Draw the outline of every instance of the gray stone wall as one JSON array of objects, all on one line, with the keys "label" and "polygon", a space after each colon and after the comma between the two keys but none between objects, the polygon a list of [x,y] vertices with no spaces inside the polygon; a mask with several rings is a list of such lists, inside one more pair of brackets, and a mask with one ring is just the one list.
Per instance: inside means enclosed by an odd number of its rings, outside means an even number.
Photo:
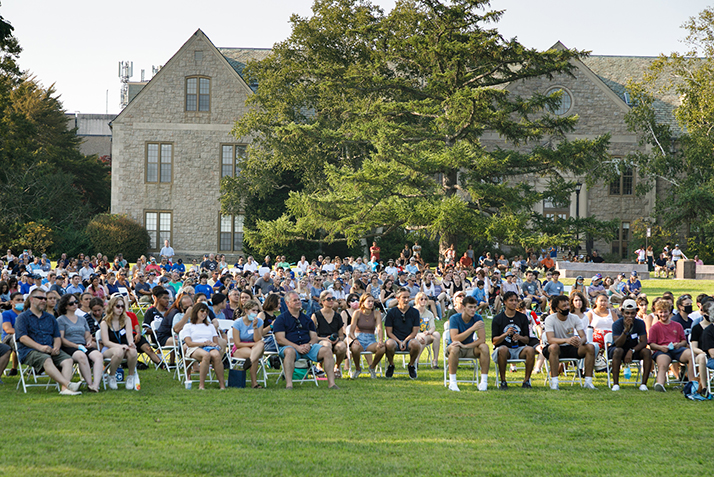
[{"label": "gray stone wall", "polygon": [[[204,253],[217,251],[219,235],[221,144],[243,144],[230,134],[233,124],[246,110],[245,103],[249,90],[202,33],[197,32],[161,70],[113,123],[112,176],[112,213],[124,213],[143,224],[145,210],[172,211],[172,246],[180,257],[195,257]],[[173,181],[169,183],[146,183],[145,178],[146,145],[150,142],[173,143]],[[210,112],[185,112],[185,78],[194,75],[203,75],[211,78]],[[201,62],[195,60],[195,50],[202,51]]]}]

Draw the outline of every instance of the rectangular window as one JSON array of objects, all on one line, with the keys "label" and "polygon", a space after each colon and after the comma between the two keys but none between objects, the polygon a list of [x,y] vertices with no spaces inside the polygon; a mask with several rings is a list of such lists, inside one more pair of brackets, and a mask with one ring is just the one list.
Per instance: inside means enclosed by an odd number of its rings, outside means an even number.
[{"label": "rectangular window", "polygon": [[219,245],[219,251],[226,252],[242,250],[243,240],[243,225],[244,217],[243,215],[227,216],[221,215],[220,218]]},{"label": "rectangular window", "polygon": [[621,259],[625,259],[629,258],[628,251],[630,236],[630,222],[622,222],[620,228],[618,232],[618,237],[612,242],[611,251],[614,254],[618,255]]},{"label": "rectangular window", "polygon": [[613,181],[609,185],[609,195],[617,195],[628,196],[633,195],[634,189],[634,173],[632,167],[626,167],[621,174],[619,178]]},{"label": "rectangular window", "polygon": [[150,250],[160,250],[162,247],[165,240],[169,240],[169,243],[173,243],[171,235],[172,235],[172,213],[169,211],[145,211],[145,226],[150,236]]},{"label": "rectangular window", "polygon": [[221,178],[227,176],[238,176],[240,172],[240,161],[245,157],[246,151],[246,145],[222,145],[221,150]]},{"label": "rectangular window", "polygon": [[543,214],[546,218],[550,218],[554,220],[556,217],[562,219],[566,219],[569,217],[570,209],[570,203],[568,202],[559,203],[551,199],[544,199],[543,204]]},{"label": "rectangular window", "polygon": [[186,80],[186,111],[210,111],[210,78],[200,77],[188,77]]},{"label": "rectangular window", "polygon": [[146,150],[146,182],[155,182],[168,183],[172,182],[172,144],[162,143],[148,143]]}]

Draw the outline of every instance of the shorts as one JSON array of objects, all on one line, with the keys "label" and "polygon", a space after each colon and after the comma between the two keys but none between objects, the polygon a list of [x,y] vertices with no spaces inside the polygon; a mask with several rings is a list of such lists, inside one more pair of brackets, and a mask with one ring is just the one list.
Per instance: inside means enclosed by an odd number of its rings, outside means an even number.
[{"label": "shorts", "polygon": [[356,333],[356,339],[359,343],[362,346],[363,350],[367,350],[368,346],[377,342],[376,337],[374,333]]},{"label": "shorts", "polygon": [[[303,359],[307,359],[314,362],[319,362],[318,354],[322,346],[319,344],[312,344],[310,349],[308,353],[302,354],[296,351],[296,360]],[[279,349],[279,356],[284,359],[284,355],[285,349],[292,346],[280,346]]]},{"label": "shorts", "polygon": [[204,346],[202,347],[191,347],[186,350],[185,354],[187,358],[191,356],[196,350],[201,349],[207,352],[214,350],[220,351],[220,348],[216,346]]},{"label": "shorts", "polygon": [[[569,359],[579,359],[582,357],[578,355],[578,348],[574,346],[570,345],[560,345],[560,353],[559,358],[564,359],[562,358]],[[543,354],[545,358],[549,358],[549,346],[543,346]]]},{"label": "shorts", "polygon": [[68,354],[61,350],[57,356],[40,352],[36,350],[31,350],[23,360],[23,364],[33,367],[36,370],[41,370],[44,366],[45,361],[50,358],[55,366],[59,367],[63,361],[73,359]]},{"label": "shorts", "polygon": [[706,363],[707,368],[714,370],[714,358],[711,358],[711,357],[707,359],[707,365]]},{"label": "shorts", "polygon": [[4,356],[4,355],[12,350],[13,349],[9,346],[5,344],[0,343],[0,356]]},{"label": "shorts", "polygon": [[7,334],[3,340],[2,339],[2,344],[6,345],[12,348],[14,348],[14,334]]},{"label": "shorts", "polygon": [[150,346],[149,342],[147,340],[144,336],[141,336],[137,342],[136,337],[134,337],[135,341],[135,345],[138,352],[141,353],[141,349],[145,344]]},{"label": "shorts", "polygon": [[[635,352],[633,350],[632,360],[640,360],[642,359],[641,355],[639,351]],[[609,347],[608,350],[608,359],[612,359],[614,352],[617,348],[615,347]],[[627,355],[627,352],[634,349],[635,348],[623,348],[624,352],[623,358],[626,353]]]},{"label": "shorts", "polygon": [[[467,348],[459,347],[459,359],[477,359],[475,352],[475,348]],[[449,358],[450,353],[451,345],[448,345],[445,351],[445,358]]]},{"label": "shorts", "polygon": [[608,330],[598,330],[594,329],[593,332],[593,343],[598,344],[600,349],[604,349],[605,347],[604,339],[606,334],[607,334],[612,332]]},{"label": "shorts", "polygon": [[[516,348],[508,348],[509,354],[508,360],[514,360],[521,359],[520,356],[521,351],[525,348],[525,346],[521,346]],[[491,357],[494,362],[497,362],[498,358],[498,350],[503,347],[506,347],[503,345],[495,348],[492,353]]]},{"label": "shorts", "polygon": [[[62,351],[68,354],[66,355],[72,356],[76,351],[80,351],[77,349],[66,347],[61,347],[61,351]],[[97,351],[97,349],[95,348],[87,348],[87,350],[85,353],[88,357],[93,351]]]},{"label": "shorts", "polygon": [[656,359],[659,355],[665,354],[670,357],[672,361],[679,361],[681,355],[689,348],[685,347],[681,347],[683,348],[678,348],[671,350],[666,351],[668,352],[656,351],[653,354],[653,359]]},{"label": "shorts", "polygon": [[[411,342],[415,340],[416,338],[413,339],[410,339],[405,342],[405,349],[403,350],[400,349],[398,345],[397,346],[395,350],[395,352],[409,353],[409,347]],[[391,339],[391,338],[389,339],[393,341],[395,341]]]}]

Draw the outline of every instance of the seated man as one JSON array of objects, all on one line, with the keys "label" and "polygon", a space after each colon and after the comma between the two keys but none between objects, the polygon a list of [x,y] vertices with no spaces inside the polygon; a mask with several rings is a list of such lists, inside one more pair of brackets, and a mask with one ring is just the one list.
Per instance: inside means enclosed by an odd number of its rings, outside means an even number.
[{"label": "seated man", "polygon": [[607,292],[603,283],[603,276],[599,273],[592,277],[590,286],[588,288],[588,297],[592,304],[595,300],[600,294]]},{"label": "seated man", "polygon": [[[11,350],[10,346],[6,345],[7,344],[0,343],[0,379],[5,371],[5,370],[9,362],[11,354]],[[1,378],[0,381],[0,384],[4,384]]]},{"label": "seated man", "polygon": [[636,319],[638,309],[635,301],[631,299],[626,299],[620,308],[623,317],[613,323],[612,329],[613,343],[608,349],[608,359],[612,360],[613,391],[619,391],[619,370],[622,362],[628,364],[635,360],[642,360],[642,383],[639,387],[639,391],[648,391],[647,383],[652,366],[652,353],[647,347],[647,334],[644,321]]},{"label": "seated man", "polygon": [[137,296],[140,303],[151,303],[152,299],[152,291],[151,293],[152,285],[145,282],[145,274],[141,271],[137,276],[138,280],[135,285],[135,292]]},{"label": "seated man", "polygon": [[273,330],[279,353],[283,361],[286,389],[293,389],[292,378],[296,359],[308,359],[314,362],[321,362],[328,380],[329,389],[339,389],[335,383],[334,366],[334,360],[331,348],[318,345],[319,340],[314,323],[302,310],[302,303],[298,293],[294,291],[288,291],[285,297],[286,311],[277,317],[273,323]]},{"label": "seated man", "polygon": [[476,300],[477,304],[477,308],[476,313],[480,313],[484,310],[488,310],[489,304],[486,297],[485,284],[483,280],[478,280],[475,287],[471,293],[471,296]]},{"label": "seated man", "polygon": [[[449,333],[447,337],[447,346],[445,353],[448,358],[449,376],[449,391],[460,391],[457,384],[456,374],[458,367],[458,359],[463,358],[478,359],[481,369],[481,380],[477,387],[478,391],[487,391],[489,360],[489,350],[485,340],[485,327],[482,317],[476,314],[477,303],[473,297],[468,296],[463,299],[461,313],[453,314],[449,319]],[[474,334],[477,335],[474,341]]]},{"label": "seated man", "polygon": [[[16,318],[15,331],[20,362],[37,370],[43,368],[46,374],[60,385],[60,395],[77,395],[82,393],[78,391],[80,382],[70,382],[73,372],[73,361],[71,357],[61,350],[61,337],[58,324],[54,316],[46,311],[46,293],[39,288],[32,291],[30,295],[30,309],[23,312]],[[57,367],[61,367],[61,372]]]},{"label": "seated man", "polygon": [[[705,355],[707,359],[707,368],[714,371],[714,326],[707,326],[702,333],[701,348]],[[709,320],[714,320],[714,315],[709,316]],[[714,305],[710,309],[713,314],[714,312]],[[706,379],[706,376],[701,379]]]},{"label": "seated man", "polygon": [[669,278],[669,271],[667,267],[667,257],[664,253],[660,253],[659,257],[655,260],[654,265],[655,265],[654,276],[656,278],[662,277],[664,275],[665,278]]},{"label": "seated man", "polygon": [[564,295],[564,286],[562,282],[559,282],[560,272],[556,270],[551,272],[552,279],[546,283],[543,287],[543,291],[546,297],[550,299],[554,296],[560,295]]},{"label": "seated man", "polygon": [[641,291],[642,287],[641,283],[638,277],[637,271],[633,270],[629,279],[625,284],[624,289],[625,293],[629,295],[630,298],[636,299]]},{"label": "seated man", "polygon": [[419,331],[420,323],[420,314],[416,309],[409,305],[410,293],[407,288],[400,288],[396,294],[397,306],[389,310],[385,319],[385,327],[387,335],[386,348],[386,354],[389,364],[385,374],[386,378],[392,378],[394,371],[394,356],[397,351],[409,352],[410,358],[408,368],[410,379],[417,379],[416,361],[423,350],[419,340],[414,339]]},{"label": "seated man", "polygon": [[542,295],[540,284],[535,278],[535,274],[533,270],[528,270],[526,273],[526,279],[521,286],[526,306],[529,309],[532,303],[536,303],[542,312],[545,308],[547,301],[546,297]]},{"label": "seated man", "polygon": [[508,386],[506,381],[507,359],[526,359],[525,377],[521,387],[531,389],[530,378],[535,360],[535,349],[527,344],[530,340],[529,333],[529,318],[516,310],[519,302],[518,296],[513,292],[506,292],[503,298],[504,310],[493,318],[492,325],[492,341],[494,348],[492,358],[498,367],[500,381],[499,390],[506,390]]},{"label": "seated man", "polygon": [[[700,395],[705,395],[706,381],[706,367],[709,356],[703,348],[702,337],[705,330],[711,327],[711,321],[714,321],[714,300],[710,297],[706,296],[702,299],[701,306],[701,320],[692,326],[690,338],[695,361],[699,374],[698,378],[699,382],[698,387]],[[697,301],[700,301],[698,296]]]},{"label": "seated man", "polygon": [[654,302],[653,311],[658,321],[652,325],[649,331],[649,345],[653,352],[653,356],[658,368],[657,379],[655,390],[665,392],[665,384],[669,367],[672,361],[678,361],[683,364],[688,364],[687,373],[690,381],[694,381],[694,374],[688,342],[683,329],[681,325],[671,319],[672,301],[662,299]]},{"label": "seated man", "polygon": [[543,342],[543,355],[549,360],[551,373],[551,389],[555,390],[559,389],[558,375],[559,371],[559,359],[564,358],[585,358],[585,387],[589,389],[595,389],[592,380],[595,357],[595,349],[592,344],[588,344],[581,320],[576,314],[570,314],[569,297],[562,295],[554,297],[551,302],[551,309],[555,312],[546,318],[544,323],[545,335]]}]

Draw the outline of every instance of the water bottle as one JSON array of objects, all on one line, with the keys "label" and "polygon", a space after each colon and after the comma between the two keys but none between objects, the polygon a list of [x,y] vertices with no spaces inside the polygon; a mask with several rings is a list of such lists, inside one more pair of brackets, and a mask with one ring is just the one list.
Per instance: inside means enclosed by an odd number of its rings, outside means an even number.
[{"label": "water bottle", "polygon": [[117,382],[123,382],[124,380],[124,372],[123,368],[119,367],[116,371],[116,378]]},{"label": "water bottle", "polygon": [[629,365],[627,365],[624,370],[624,377],[626,380],[630,380],[632,376],[632,374],[631,369]]},{"label": "water bottle", "polygon": [[139,391],[141,388],[141,386],[139,376],[137,372],[135,370],[134,376],[135,380],[134,384],[135,386],[135,390]]}]

